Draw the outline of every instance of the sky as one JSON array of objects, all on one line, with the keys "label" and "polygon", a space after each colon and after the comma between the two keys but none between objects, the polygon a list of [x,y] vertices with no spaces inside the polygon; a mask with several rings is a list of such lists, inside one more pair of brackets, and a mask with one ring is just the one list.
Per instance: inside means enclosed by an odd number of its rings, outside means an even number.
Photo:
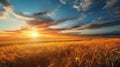
[{"label": "sky", "polygon": [[36,30],[43,34],[63,34],[80,36],[83,35],[90,35],[94,36],[105,35],[111,36],[120,35],[120,0],[0,0],[0,34],[11,33],[18,33],[22,31],[31,30]]}]

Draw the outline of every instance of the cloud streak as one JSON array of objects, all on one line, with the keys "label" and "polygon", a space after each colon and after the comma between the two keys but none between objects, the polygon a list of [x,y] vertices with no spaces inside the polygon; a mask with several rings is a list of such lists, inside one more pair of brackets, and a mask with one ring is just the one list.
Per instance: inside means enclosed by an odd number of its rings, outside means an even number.
[{"label": "cloud streak", "polygon": [[107,0],[106,3],[107,4],[103,7],[105,8],[109,8],[115,5],[118,1],[119,0]]},{"label": "cloud streak", "polygon": [[[32,14],[34,15],[28,16],[21,12],[18,12],[14,11],[14,9],[11,4],[10,4],[8,0],[0,0],[0,4],[3,6],[4,10],[5,13],[6,11],[6,14],[11,13],[12,14],[19,19],[29,20],[40,19],[41,16],[45,14],[46,14],[46,12],[36,13]],[[3,17],[5,15],[3,12]]]},{"label": "cloud streak", "polygon": [[82,10],[86,11],[88,9],[94,4],[94,0],[72,0],[74,1],[70,0],[59,0],[63,5],[64,3],[64,5],[69,3],[70,4],[71,4],[73,8],[77,9],[78,11]]},{"label": "cloud streak", "polygon": [[8,12],[7,14],[6,10],[0,10],[0,19],[6,19],[8,16]]},{"label": "cloud streak", "polygon": [[9,0],[0,0],[0,4],[2,5],[5,10],[11,12],[9,11],[13,11],[13,7],[10,5]]},{"label": "cloud streak", "polygon": [[116,21],[110,22],[105,23],[95,24],[84,25],[79,27],[80,28],[76,28],[79,30],[88,29],[94,29],[107,27],[111,26],[120,25],[120,20]]}]

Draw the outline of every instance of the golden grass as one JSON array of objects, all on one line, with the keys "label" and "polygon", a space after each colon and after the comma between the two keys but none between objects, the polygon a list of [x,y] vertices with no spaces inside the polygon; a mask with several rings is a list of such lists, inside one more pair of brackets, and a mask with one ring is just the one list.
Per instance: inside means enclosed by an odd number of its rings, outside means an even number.
[{"label": "golden grass", "polygon": [[69,41],[57,41],[55,40],[51,42],[43,43],[41,42],[29,43],[30,40],[26,42],[22,41],[23,43],[21,44],[16,44],[20,42],[17,41],[11,41],[11,44],[7,45],[7,42],[4,42],[0,41],[1,42],[0,44],[2,45],[2,44],[6,46],[4,46],[0,46],[0,67],[116,67],[116,59],[117,61],[120,57],[120,39],[118,38],[101,38],[97,39],[86,39],[79,41],[78,40],[76,41],[73,40]]}]

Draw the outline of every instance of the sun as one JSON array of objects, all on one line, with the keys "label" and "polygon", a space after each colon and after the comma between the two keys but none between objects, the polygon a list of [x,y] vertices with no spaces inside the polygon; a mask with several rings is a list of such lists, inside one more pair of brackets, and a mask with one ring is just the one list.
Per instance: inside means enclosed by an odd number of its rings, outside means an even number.
[{"label": "sun", "polygon": [[34,38],[36,38],[40,36],[40,33],[38,31],[30,30],[28,31],[24,31],[23,34],[25,37]]},{"label": "sun", "polygon": [[38,37],[40,35],[36,32],[32,32],[29,34],[33,37]]}]

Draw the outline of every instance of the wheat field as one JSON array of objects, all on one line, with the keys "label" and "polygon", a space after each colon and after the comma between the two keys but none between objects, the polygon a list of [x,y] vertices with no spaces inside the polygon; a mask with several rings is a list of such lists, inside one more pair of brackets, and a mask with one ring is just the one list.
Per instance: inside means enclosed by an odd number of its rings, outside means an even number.
[{"label": "wheat field", "polygon": [[23,39],[19,40],[13,39],[12,40],[6,39],[0,39],[0,67],[119,67],[120,61],[120,38],[85,38],[83,39],[54,39],[43,41],[39,39],[33,39],[35,40],[29,39]]}]

